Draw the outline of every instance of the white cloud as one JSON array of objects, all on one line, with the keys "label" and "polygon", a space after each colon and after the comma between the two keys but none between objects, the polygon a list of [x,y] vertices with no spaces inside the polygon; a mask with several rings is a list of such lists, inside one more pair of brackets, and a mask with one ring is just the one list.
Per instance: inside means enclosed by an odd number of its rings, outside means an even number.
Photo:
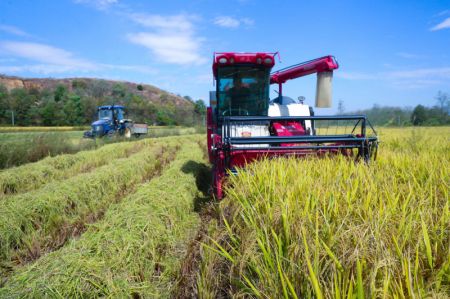
[{"label": "white cloud", "polygon": [[450,67],[444,67],[440,68],[432,68],[420,69],[401,71],[395,71],[387,73],[388,78],[399,79],[450,79]]},{"label": "white cloud", "polygon": [[218,17],[214,20],[214,24],[215,24],[222,27],[229,28],[236,28],[240,26],[240,21],[234,18],[227,16],[220,16],[222,17]]},{"label": "white cloud", "polygon": [[157,60],[168,63],[184,65],[195,64],[201,64],[207,60],[199,54],[203,38],[197,36],[195,32],[193,21],[194,17],[185,15],[164,16],[158,15],[136,14],[132,14],[128,16],[135,22],[153,30],[150,32],[145,32],[131,33],[127,35],[128,40],[133,43],[145,47],[150,50]]},{"label": "white cloud", "polygon": [[196,64],[204,62],[204,58],[200,57],[198,53],[199,45],[198,47],[200,41],[196,41],[194,37],[180,34],[166,34],[142,32],[141,33],[128,34],[128,39],[133,43],[143,46],[151,50],[156,57],[164,62],[179,64]]},{"label": "white cloud", "polygon": [[435,15],[435,16],[439,16],[437,17],[442,16],[449,14],[450,14],[450,10],[445,10],[443,11],[442,11]]},{"label": "white cloud", "polygon": [[[207,60],[199,54],[204,38],[197,35],[194,22],[197,18],[196,16],[183,14],[173,15],[161,15],[155,14],[139,13],[132,9],[127,5],[122,3],[118,4],[119,0],[72,0],[78,3],[87,3],[98,8],[108,8],[113,4],[117,4],[112,11],[119,17],[126,18],[139,25],[146,28],[145,30],[140,30],[126,34],[126,39],[132,43],[147,48],[152,54],[156,61],[164,63],[169,63],[183,65],[202,64]],[[121,11],[119,10],[120,5]]]},{"label": "white cloud", "polygon": [[11,34],[24,37],[29,36],[29,34],[18,28],[14,26],[4,25],[0,25],[0,31],[2,31]]},{"label": "white cloud", "polygon": [[65,73],[77,71],[82,71],[86,72],[88,70],[80,69],[76,69],[72,66],[57,65],[45,64],[34,64],[30,65],[20,65],[8,66],[10,65],[5,66],[1,65],[0,68],[0,73],[10,74],[27,72],[31,73],[47,75]]},{"label": "white cloud", "polygon": [[101,64],[77,57],[71,52],[45,44],[24,42],[0,41],[0,54],[9,56],[1,59],[5,60],[16,61],[13,59],[11,60],[10,56],[18,58],[22,58],[30,61],[30,63],[21,65],[4,65],[0,66],[0,72],[7,73],[13,73],[28,72],[42,74],[64,73],[73,72],[91,72],[109,69],[114,70],[135,71],[145,73],[154,73],[153,69],[147,67],[130,65],[123,65]]},{"label": "white cloud", "polygon": [[425,88],[437,85],[441,83],[443,83],[439,80],[434,80],[420,79],[417,79],[413,80],[402,80],[394,81],[392,82],[394,86],[404,89],[416,89]]},{"label": "white cloud", "polygon": [[9,63],[14,62],[17,60],[13,58],[0,58],[0,63]]},{"label": "white cloud", "polygon": [[147,66],[137,65],[121,65],[103,64],[99,64],[99,67],[103,69],[119,70],[137,72],[149,74],[156,74],[157,70]]},{"label": "white cloud", "polygon": [[82,69],[91,70],[97,68],[94,64],[86,60],[74,57],[73,54],[65,50],[44,44],[27,42],[20,42],[4,41],[0,43],[0,53],[8,54],[13,56],[27,59],[41,63],[57,66],[63,66],[67,68]]},{"label": "white cloud", "polygon": [[406,52],[400,52],[395,54],[397,55],[397,56],[408,59],[418,59],[423,57],[420,55],[410,53]]},{"label": "white cloud", "polygon": [[450,17],[447,18],[443,21],[430,29],[430,31],[435,31],[439,30],[446,29],[450,28]]},{"label": "white cloud", "polygon": [[243,18],[239,19],[228,16],[219,16],[214,19],[214,24],[225,28],[237,28],[243,24],[247,26],[253,26],[255,21],[249,18]]},{"label": "white cloud", "polygon": [[450,80],[450,67],[442,67],[440,68],[428,68],[408,70],[373,73],[343,72],[337,72],[336,77],[348,80],[369,80],[384,81],[401,88],[422,88],[444,83]]},{"label": "white cloud", "polygon": [[186,32],[191,32],[193,29],[192,19],[195,17],[191,17],[183,15],[165,16],[157,15],[141,14],[135,13],[128,15],[130,19],[137,23],[146,27],[159,29],[166,30],[174,30]]},{"label": "white cloud", "polygon": [[336,72],[335,76],[339,78],[341,78],[349,80],[367,80],[374,79],[377,77],[373,74],[369,74],[357,72],[350,72],[338,71],[340,72]]},{"label": "white cloud", "polygon": [[[80,72],[83,73],[89,73],[93,71],[92,69],[78,68],[71,66],[63,65],[41,64],[30,64],[28,65],[0,65],[0,73],[10,74],[17,73],[22,73],[26,72],[45,75]],[[152,68],[139,66],[129,65],[120,65],[98,64],[95,69],[95,71],[113,70],[117,70],[137,72],[148,74],[155,74],[158,72]]]},{"label": "white cloud", "polygon": [[345,72],[337,72],[336,76],[344,79],[355,80],[359,80],[382,79],[421,79],[419,78],[428,79],[450,79],[450,67],[443,67],[439,68],[429,68],[409,70],[372,73]]},{"label": "white cloud", "polygon": [[193,84],[212,84],[214,80],[213,74],[211,73],[205,73],[192,77],[190,77],[190,82]]},{"label": "white cloud", "polygon": [[80,4],[85,4],[93,6],[98,9],[103,10],[109,8],[110,6],[118,3],[118,0],[74,0],[75,3]]},{"label": "white cloud", "polygon": [[253,26],[254,24],[254,20],[249,18],[243,18],[242,20],[241,18],[241,22],[246,25],[249,26]]}]

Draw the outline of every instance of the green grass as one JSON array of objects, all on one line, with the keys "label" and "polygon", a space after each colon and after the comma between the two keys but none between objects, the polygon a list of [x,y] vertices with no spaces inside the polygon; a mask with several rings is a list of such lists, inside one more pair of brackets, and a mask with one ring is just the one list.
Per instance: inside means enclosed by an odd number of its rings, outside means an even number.
[{"label": "green grass", "polygon": [[172,127],[168,126],[158,126],[154,127],[150,126],[149,129],[148,135],[145,137],[153,138],[158,137],[183,135],[192,134],[206,133],[206,131],[202,128],[204,127],[178,127],[176,126]]},{"label": "green grass", "polygon": [[196,142],[200,137],[196,136],[184,139],[183,146],[167,169],[159,176],[139,186],[136,191],[109,208],[102,220],[92,225],[79,239],[73,240],[60,249],[41,258],[34,263],[17,270],[9,279],[4,287],[0,289],[0,297],[32,297],[36,298],[47,297],[70,298],[78,297],[89,298],[105,297],[114,298],[134,297],[139,298],[169,298],[177,283],[181,263],[186,253],[188,244],[197,231],[200,221],[198,214],[194,210],[195,200],[201,193],[197,186],[198,172],[203,166],[203,151]]},{"label": "green grass", "polygon": [[253,164],[236,176],[231,176],[227,198],[220,204],[221,218],[210,226],[210,240],[205,243],[202,263],[198,283],[200,297],[213,298],[226,292],[231,297],[284,298],[446,298],[450,293],[450,206],[449,193],[450,171],[449,128],[427,128],[416,130],[381,129],[381,144],[377,161],[368,166],[339,157],[319,159],[277,159],[263,161]]},{"label": "green grass", "polygon": [[66,153],[75,153],[82,150],[97,148],[103,144],[82,138],[82,132],[76,131],[63,131],[61,132],[37,132],[15,133],[0,133],[0,169],[8,168],[21,165],[26,163],[38,161],[48,156],[54,156]]}]

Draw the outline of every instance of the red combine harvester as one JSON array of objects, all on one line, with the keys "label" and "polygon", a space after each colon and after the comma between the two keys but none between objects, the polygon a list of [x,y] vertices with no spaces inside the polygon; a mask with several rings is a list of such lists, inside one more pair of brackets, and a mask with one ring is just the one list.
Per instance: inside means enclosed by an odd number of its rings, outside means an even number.
[{"label": "red combine harvester", "polygon": [[[316,106],[322,108],[331,107],[331,86],[333,70],[339,67],[333,56],[327,56],[302,63],[277,71],[271,74],[271,70],[275,63],[275,53],[226,53],[215,53],[212,67],[216,84],[216,90],[210,92],[210,105],[207,109],[207,143],[210,162],[213,164],[213,184],[215,197],[221,200],[223,196],[222,183],[227,174],[236,173],[236,168],[245,166],[249,162],[266,157],[289,156],[298,156],[340,154],[368,162],[372,157],[376,158],[378,143],[376,133],[365,115],[327,116],[314,116],[313,108],[303,103],[302,97],[297,100],[282,95],[282,86],[286,81],[311,74],[317,73]],[[278,84],[278,97],[269,100],[269,84]],[[371,129],[372,134],[368,134],[367,128]]]}]

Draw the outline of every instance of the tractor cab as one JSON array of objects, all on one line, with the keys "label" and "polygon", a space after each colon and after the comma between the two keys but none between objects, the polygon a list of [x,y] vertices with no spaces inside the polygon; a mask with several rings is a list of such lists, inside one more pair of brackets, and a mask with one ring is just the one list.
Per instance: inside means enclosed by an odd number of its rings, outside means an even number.
[{"label": "tractor cab", "polygon": [[106,106],[102,106],[98,107],[98,119],[101,120],[107,120],[113,123],[115,123],[119,122],[124,119],[124,113],[125,115],[124,106],[112,105],[108,105]]},{"label": "tractor cab", "polygon": [[111,134],[121,128],[121,124],[124,120],[125,108],[124,106],[116,105],[107,105],[97,107],[98,119],[91,124],[93,136],[100,137],[109,134]]}]

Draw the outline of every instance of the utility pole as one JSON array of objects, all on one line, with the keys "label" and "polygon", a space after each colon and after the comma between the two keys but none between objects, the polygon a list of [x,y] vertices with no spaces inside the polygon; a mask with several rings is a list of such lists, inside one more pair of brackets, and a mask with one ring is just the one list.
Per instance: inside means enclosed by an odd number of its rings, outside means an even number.
[{"label": "utility pole", "polygon": [[338,106],[338,115],[343,115],[345,111],[344,105],[344,101],[341,99],[339,99]]}]

